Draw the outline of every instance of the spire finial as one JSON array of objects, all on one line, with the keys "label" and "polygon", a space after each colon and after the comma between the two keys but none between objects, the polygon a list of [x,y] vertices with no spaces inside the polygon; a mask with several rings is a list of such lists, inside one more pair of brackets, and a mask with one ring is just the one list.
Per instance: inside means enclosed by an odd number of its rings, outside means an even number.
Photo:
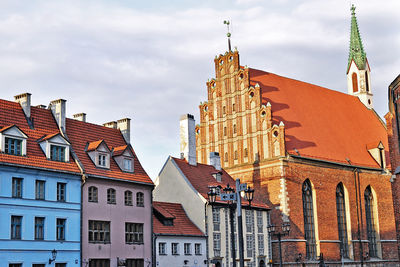
[{"label": "spire finial", "polygon": [[224,24],[228,25],[227,26],[227,29],[228,33],[227,31],[228,43],[228,47],[230,53],[231,50],[231,44],[230,39],[231,35],[230,30],[230,21],[228,20],[224,20]]},{"label": "spire finial", "polygon": [[353,3],[350,9],[351,11],[351,15],[354,16],[355,16],[355,11],[356,7],[354,5]]}]

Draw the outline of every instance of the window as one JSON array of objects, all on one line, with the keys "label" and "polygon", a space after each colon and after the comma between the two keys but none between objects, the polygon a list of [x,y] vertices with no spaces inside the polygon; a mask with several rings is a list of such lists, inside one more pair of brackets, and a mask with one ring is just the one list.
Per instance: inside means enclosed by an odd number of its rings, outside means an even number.
[{"label": "window", "polygon": [[65,233],[66,219],[60,219],[58,218],[56,222],[57,222],[56,229],[56,239],[59,240],[65,240]]},{"label": "window", "polygon": [[248,150],[246,147],[244,150],[244,156],[247,157],[248,157]]},{"label": "window", "polygon": [[312,190],[310,181],[308,179],[303,183],[302,190],[303,207],[304,225],[304,230],[306,242],[306,259],[311,260],[316,260],[316,245],[314,225],[313,202]]},{"label": "window", "polygon": [[21,239],[21,230],[22,220],[22,216],[11,216],[11,239]]},{"label": "window", "polygon": [[214,252],[214,256],[220,256],[221,246],[221,238],[220,233],[213,233],[213,244]]},{"label": "window", "polygon": [[45,181],[40,180],[36,180],[35,199],[36,198],[38,200],[44,200],[45,198]]},{"label": "window", "polygon": [[108,221],[97,221],[89,220],[89,231],[88,233],[89,235],[88,240],[89,238],[89,243],[110,243],[110,222]]},{"label": "window", "polygon": [[115,189],[111,188],[107,189],[107,203],[110,204],[116,204],[116,193]]},{"label": "window", "polygon": [[252,258],[253,256],[254,246],[254,242],[253,235],[251,234],[247,234],[246,236],[246,240],[247,256],[248,258]]},{"label": "window", "polygon": [[124,192],[125,205],[128,206],[133,206],[132,193],[132,192],[127,190],[127,191]]},{"label": "window", "polygon": [[89,267],[110,267],[110,260],[108,259],[90,259],[89,262]]},{"label": "window", "polygon": [[336,200],[337,212],[338,230],[340,245],[340,254],[342,258],[347,258],[349,257],[348,250],[348,244],[347,227],[346,214],[345,201],[344,188],[342,183],[339,183],[336,189]]},{"label": "window", "polygon": [[226,112],[226,108],[227,107],[223,106],[223,113],[225,116]]},{"label": "window", "polygon": [[126,265],[124,266],[129,267],[144,267],[144,259],[126,259]]},{"label": "window", "polygon": [[235,111],[236,111],[235,108],[235,103],[233,103],[232,106],[232,110]]},{"label": "window", "polygon": [[130,159],[124,159],[123,163],[124,165],[124,170],[127,171],[131,171],[132,169],[132,160]]},{"label": "window", "polygon": [[56,262],[55,267],[66,267],[66,263],[57,263]]},{"label": "window", "polygon": [[201,247],[201,243],[195,243],[195,254],[198,255],[202,255]]},{"label": "window", "polygon": [[125,240],[126,244],[141,243],[143,243],[143,224],[139,223],[125,223]]},{"label": "window", "polygon": [[98,157],[98,165],[102,167],[106,167],[107,165],[107,156],[104,154],[99,154]]},{"label": "window", "polygon": [[263,215],[262,211],[258,210],[257,211],[257,223],[258,233],[263,233],[263,218],[262,214]]},{"label": "window", "polygon": [[43,217],[35,217],[35,240],[43,240],[44,238],[44,226],[45,218]]},{"label": "window", "polygon": [[166,255],[166,243],[164,242],[160,242],[159,245],[159,255]]},{"label": "window", "polygon": [[45,267],[45,264],[32,264],[32,267]]},{"label": "window", "polygon": [[184,254],[187,255],[191,255],[191,243],[184,243]]},{"label": "window", "polygon": [[15,264],[11,263],[10,262],[9,267],[22,267],[22,263],[13,263]]},{"label": "window", "polygon": [[5,152],[6,154],[15,155],[22,155],[22,140],[5,137]]},{"label": "window", "polygon": [[22,198],[23,180],[22,178],[12,178],[12,197],[15,198]]},{"label": "window", "polygon": [[366,219],[367,229],[367,233],[369,244],[369,256],[372,257],[378,257],[377,248],[377,236],[375,224],[374,204],[374,200],[371,188],[369,185],[364,192],[365,206]]},{"label": "window", "polygon": [[88,189],[88,201],[91,202],[98,202],[98,191],[97,187],[93,186],[90,186]]},{"label": "window", "polygon": [[66,200],[66,183],[57,183],[57,201],[61,202],[65,202]]},{"label": "window", "polygon": [[233,125],[233,131],[235,135],[237,133],[236,124]]},{"label": "window", "polygon": [[237,160],[238,158],[238,152],[236,149],[234,152],[234,160]]},{"label": "window", "polygon": [[357,92],[358,90],[358,84],[357,75],[358,74],[354,73],[352,75],[352,80],[353,92]]},{"label": "window", "polygon": [[227,136],[227,127],[224,127],[223,130],[224,136]]},{"label": "window", "polygon": [[220,209],[216,207],[212,207],[213,226],[213,230],[216,231],[220,231]]},{"label": "window", "polygon": [[261,255],[265,255],[264,252],[264,236],[263,234],[259,234],[257,235],[258,241],[258,254]]},{"label": "window", "polygon": [[246,210],[245,214],[246,218],[245,217],[246,225],[246,231],[249,233],[253,232],[254,220],[254,218],[252,210]]},{"label": "window", "polygon": [[136,205],[139,207],[144,207],[144,193],[140,192],[139,191],[136,195]]},{"label": "window", "polygon": [[55,145],[51,145],[50,150],[50,159],[54,161],[65,161],[65,147]]},{"label": "window", "polygon": [[365,72],[365,79],[366,87],[366,91],[369,92],[369,85],[368,74],[369,73]]},{"label": "window", "polygon": [[179,255],[178,247],[178,243],[171,243],[171,249],[172,255]]},{"label": "window", "polygon": [[227,162],[228,162],[228,154],[229,153],[225,152],[224,157],[224,161]]}]

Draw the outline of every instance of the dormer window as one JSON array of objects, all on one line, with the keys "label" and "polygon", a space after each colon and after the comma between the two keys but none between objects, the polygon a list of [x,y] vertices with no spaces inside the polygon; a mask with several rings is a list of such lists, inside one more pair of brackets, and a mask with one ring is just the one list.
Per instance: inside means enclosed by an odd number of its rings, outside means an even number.
[{"label": "dormer window", "polygon": [[6,137],[5,138],[5,152],[6,154],[15,155],[22,155],[22,140]]},{"label": "dormer window", "polygon": [[107,160],[107,156],[104,154],[99,154],[98,157],[98,165],[102,167],[106,167]]},{"label": "dormer window", "polygon": [[125,172],[134,172],[134,155],[131,149],[128,145],[123,145],[125,146],[115,147],[113,150],[113,157],[115,161],[121,170]]},{"label": "dormer window", "polygon": [[69,153],[70,145],[69,141],[64,138],[60,133],[55,133],[43,137],[39,140],[39,144],[42,150],[45,154],[47,158],[48,159],[54,161],[65,162],[69,162]]},{"label": "dormer window", "polygon": [[124,162],[124,170],[129,171],[132,169],[132,160],[130,159],[126,159],[125,157]]},{"label": "dormer window", "polygon": [[97,167],[109,169],[110,167],[110,163],[111,151],[108,147],[104,140],[100,140],[92,142],[89,143],[87,148],[87,152],[92,161],[95,165]]},{"label": "dormer window", "polygon": [[26,145],[27,135],[20,130],[16,125],[11,125],[0,129],[0,148],[1,152],[7,154],[11,155],[22,156],[26,155]]},{"label": "dormer window", "polygon": [[56,145],[49,145],[51,146],[50,153],[50,159],[54,161],[60,161],[65,162],[65,147]]},{"label": "dormer window", "polygon": [[385,149],[382,142],[378,141],[380,142],[372,143],[368,144],[367,147],[368,151],[370,154],[382,169],[386,168]]}]

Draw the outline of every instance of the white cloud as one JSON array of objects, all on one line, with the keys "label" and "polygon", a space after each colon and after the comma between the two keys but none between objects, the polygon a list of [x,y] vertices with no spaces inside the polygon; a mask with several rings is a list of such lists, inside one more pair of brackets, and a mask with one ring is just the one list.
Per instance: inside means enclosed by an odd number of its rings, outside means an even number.
[{"label": "white cloud", "polygon": [[[239,48],[242,64],[346,92],[345,71],[347,60],[350,19],[349,3],[345,1],[287,1],[283,0],[267,1],[249,0],[225,1],[222,8],[211,2],[207,5],[166,7],[160,1],[157,8],[128,6],[124,3],[115,1],[1,1],[0,6],[0,72],[2,98],[12,99],[13,95],[26,91],[33,93],[33,104],[47,104],[51,100],[62,97],[68,100],[68,114],[86,112],[90,122],[100,123],[128,116],[132,118],[133,144],[146,170],[154,178],[169,154],[178,156],[178,122],[180,113],[194,113],[198,118],[198,103],[206,99],[206,80],[214,76],[214,56],[227,50],[226,27],[221,23],[226,19],[232,20],[232,43]],[[399,9],[400,1],[390,0],[380,3],[370,0],[357,2],[357,15],[362,36],[372,70],[372,81],[375,98],[375,106],[380,115],[387,113],[386,87],[398,74],[400,67],[398,47],[400,43],[398,26],[400,21],[395,12]]]}]

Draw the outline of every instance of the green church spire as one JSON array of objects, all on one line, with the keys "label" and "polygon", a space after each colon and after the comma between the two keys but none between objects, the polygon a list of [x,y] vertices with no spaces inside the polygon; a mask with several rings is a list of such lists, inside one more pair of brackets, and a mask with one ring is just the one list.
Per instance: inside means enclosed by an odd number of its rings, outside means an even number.
[{"label": "green church spire", "polygon": [[366,62],[366,54],[363,47],[362,42],[359,31],[357,21],[355,14],[355,9],[356,9],[354,5],[352,5],[351,10],[351,16],[352,14],[351,21],[350,43],[350,48],[349,55],[347,71],[348,71],[352,60],[354,60],[355,63],[360,70],[365,68]]}]

